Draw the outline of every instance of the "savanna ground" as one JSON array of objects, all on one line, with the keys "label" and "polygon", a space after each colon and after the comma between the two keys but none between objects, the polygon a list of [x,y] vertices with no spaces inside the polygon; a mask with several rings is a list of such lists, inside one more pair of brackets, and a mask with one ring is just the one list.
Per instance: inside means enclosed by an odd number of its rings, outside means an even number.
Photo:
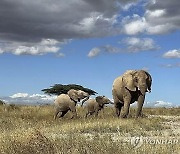
[{"label": "savanna ground", "polygon": [[[153,108],[155,109],[147,108],[142,109],[145,116],[144,118],[134,118],[135,108],[131,109],[130,116],[126,119],[120,119],[115,116],[114,108],[110,107],[106,107],[99,115],[97,118],[93,117],[84,118],[85,110],[81,107],[77,107],[78,119],[70,119],[72,113],[69,113],[62,119],[53,120],[54,109],[53,106],[16,106],[6,107],[2,104],[0,107],[0,154],[71,154],[123,154],[129,153],[146,154],[144,153],[152,154],[159,153],[168,154],[180,154],[180,148],[180,108]],[[133,140],[135,137],[139,137],[143,138],[143,141],[137,142]],[[163,140],[163,142],[156,142],[156,139]],[[146,143],[144,140],[146,136],[147,138]],[[176,140],[172,144],[172,140]]]}]

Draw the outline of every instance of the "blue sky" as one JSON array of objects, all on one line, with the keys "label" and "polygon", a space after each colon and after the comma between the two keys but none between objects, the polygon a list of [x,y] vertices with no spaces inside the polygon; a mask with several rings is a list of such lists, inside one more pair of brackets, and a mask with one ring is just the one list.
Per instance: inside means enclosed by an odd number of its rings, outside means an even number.
[{"label": "blue sky", "polygon": [[77,1],[70,0],[67,4],[63,1],[54,1],[54,4],[48,0],[43,4],[40,0],[24,3],[20,0],[8,1],[0,2],[0,11],[4,13],[0,17],[0,68],[1,72],[0,79],[0,85],[1,89],[0,94],[1,99],[21,93],[15,98],[28,97],[39,94],[43,95],[41,90],[57,83],[66,84],[74,83],[79,84],[97,91],[101,95],[105,95],[112,99],[111,91],[113,80],[124,72],[129,69],[144,69],[149,71],[153,79],[152,92],[147,94],[146,101],[153,103],[159,101],[176,106],[180,106],[180,97],[179,93],[180,89],[180,49],[179,45],[180,35],[180,16],[178,11],[174,11],[180,4],[178,0],[166,1],[155,0],[151,1],[119,0],[111,2],[106,0],[93,1],[89,2],[85,0]]}]

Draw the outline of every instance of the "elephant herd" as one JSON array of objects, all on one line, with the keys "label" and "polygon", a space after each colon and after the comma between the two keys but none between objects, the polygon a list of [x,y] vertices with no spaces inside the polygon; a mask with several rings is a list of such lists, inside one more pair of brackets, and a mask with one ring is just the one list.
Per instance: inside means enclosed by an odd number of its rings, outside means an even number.
[{"label": "elephant herd", "polygon": [[[73,89],[69,90],[67,94],[62,94],[58,96],[54,103],[55,105],[55,113],[54,118],[55,120],[59,114],[59,117],[63,117],[68,111],[71,111],[73,115],[72,118],[76,117],[77,116],[76,109],[76,104],[82,100],[82,104],[81,107],[86,101],[86,109],[87,111],[85,117],[89,115],[95,114],[97,116],[99,111],[103,108],[105,104],[114,104],[115,110],[118,117],[126,118],[129,112],[130,103],[131,104],[137,101],[137,108],[136,117],[138,117],[142,116],[142,108],[144,103],[146,92],[151,92],[152,77],[151,76],[147,71],[141,70],[128,70],[123,74],[115,79],[113,83],[112,89],[112,93],[114,102],[111,102],[107,97],[103,96],[98,96],[94,98],[89,99],[89,94],[81,90],[75,90]],[[123,110],[122,114],[121,110]]]}]

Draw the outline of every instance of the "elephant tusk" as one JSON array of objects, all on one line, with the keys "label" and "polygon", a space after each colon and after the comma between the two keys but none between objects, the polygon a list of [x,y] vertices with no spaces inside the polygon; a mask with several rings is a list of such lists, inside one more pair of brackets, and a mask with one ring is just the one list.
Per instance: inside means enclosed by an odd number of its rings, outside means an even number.
[{"label": "elephant tusk", "polygon": [[137,87],[137,90],[140,91],[140,89],[141,88]]}]

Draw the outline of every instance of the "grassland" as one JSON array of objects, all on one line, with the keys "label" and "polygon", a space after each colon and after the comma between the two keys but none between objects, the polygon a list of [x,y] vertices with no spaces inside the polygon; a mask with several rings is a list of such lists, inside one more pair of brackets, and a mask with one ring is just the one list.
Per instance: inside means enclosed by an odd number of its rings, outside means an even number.
[{"label": "grassland", "polygon": [[131,142],[132,137],[147,137],[168,139],[173,138],[177,139],[180,134],[180,108],[172,108],[168,109],[164,108],[148,109],[143,109],[143,113],[145,114],[144,118],[134,119],[135,109],[131,109],[130,116],[126,119],[121,119],[116,117],[113,108],[109,107],[100,112],[98,118],[92,117],[84,118],[85,110],[80,107],[77,108],[78,118],[74,119],[70,119],[72,113],[69,113],[62,119],[53,120],[54,111],[53,106],[23,106],[5,107],[1,104],[0,109],[0,154],[59,154],[67,154],[118,154],[133,153],[142,154],[146,153],[151,154],[157,153],[170,154],[176,154],[180,153],[180,139],[179,143],[167,144],[144,143],[139,147],[134,147]]}]

